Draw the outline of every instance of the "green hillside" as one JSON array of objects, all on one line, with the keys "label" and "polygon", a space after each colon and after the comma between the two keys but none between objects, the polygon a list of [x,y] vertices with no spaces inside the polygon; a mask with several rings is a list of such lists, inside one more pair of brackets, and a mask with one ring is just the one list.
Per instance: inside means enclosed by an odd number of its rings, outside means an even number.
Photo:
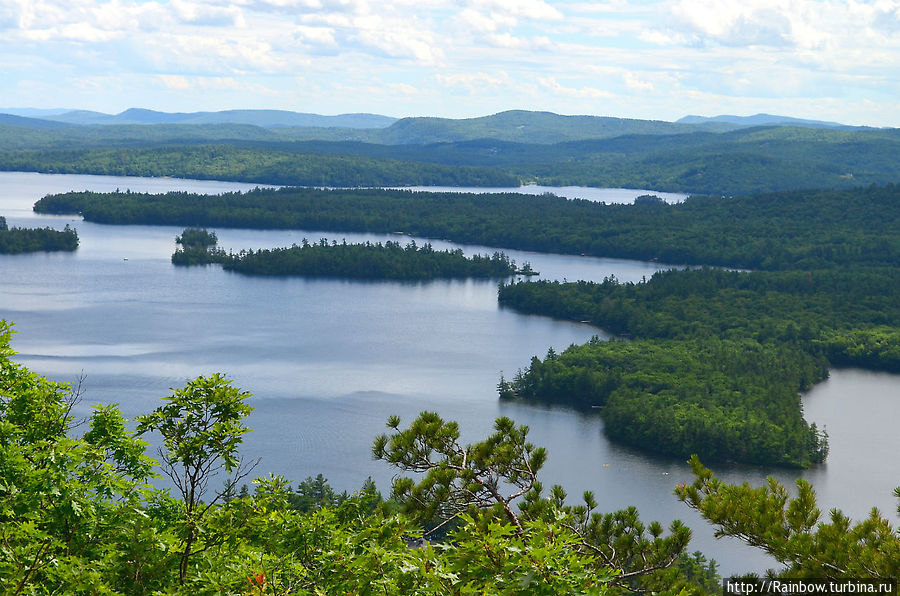
[{"label": "green hillside", "polygon": [[[900,182],[900,131],[893,129],[812,128],[808,126],[770,126],[720,131],[728,123],[689,124],[514,111],[473,119],[405,118],[385,128],[271,127],[281,116],[278,112],[247,111],[264,126],[231,123],[76,126],[38,127],[43,120],[11,117],[0,125],[0,169],[108,174],[163,175],[270,183],[357,186],[425,184],[514,186],[519,183],[639,188],[700,194],[735,195],[796,189],[839,188]],[[441,170],[441,175],[385,175],[394,166],[383,163],[373,168],[370,160],[402,162],[407,173]],[[218,156],[212,161],[185,156],[186,148],[201,146]],[[162,113],[144,111],[138,114],[151,120]],[[462,170],[462,166],[480,168],[478,175]],[[164,168],[149,167],[148,161],[167,163]],[[196,121],[203,114],[183,114]],[[226,117],[221,113],[209,113],[208,118]]]}]

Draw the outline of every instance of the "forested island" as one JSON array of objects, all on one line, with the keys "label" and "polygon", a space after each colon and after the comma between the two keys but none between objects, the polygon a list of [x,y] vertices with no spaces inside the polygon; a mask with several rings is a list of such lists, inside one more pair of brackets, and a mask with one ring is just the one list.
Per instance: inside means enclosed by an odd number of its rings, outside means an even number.
[{"label": "forested island", "polygon": [[55,230],[48,227],[42,228],[29,228],[9,227],[4,217],[0,216],[0,254],[14,254],[36,252],[73,251],[77,249],[79,242],[77,232],[67,224],[63,231]]},{"label": "forested island", "polygon": [[175,238],[176,244],[181,246],[172,254],[171,261],[174,265],[182,266],[201,265],[225,262],[229,257],[225,251],[217,247],[218,238],[215,232],[210,232],[204,228],[186,228],[181,234]]},{"label": "forested island", "polygon": [[256,275],[281,276],[333,277],[354,279],[415,281],[437,279],[484,278],[507,278],[518,273],[515,264],[503,252],[495,252],[491,255],[464,256],[461,249],[437,251],[428,243],[420,247],[413,240],[404,246],[397,242],[351,244],[334,242],[330,244],[324,239],[315,244],[307,242],[287,248],[241,251],[223,262],[223,268],[228,271]]},{"label": "forested island", "polygon": [[417,281],[439,279],[486,278],[506,278],[517,274],[535,275],[528,263],[520,270],[503,252],[495,252],[491,255],[478,254],[466,258],[461,249],[436,251],[429,242],[420,247],[412,240],[404,246],[397,242],[351,244],[323,239],[316,243],[311,243],[304,239],[301,244],[285,248],[249,250],[226,254],[217,244],[216,234],[205,229],[190,228],[185,230],[175,241],[183,246],[172,254],[172,262],[177,265],[221,264],[224,270],[250,275],[279,276],[329,277],[352,279]]},{"label": "forested island", "polygon": [[767,270],[812,269],[851,265],[897,266],[900,262],[900,185],[846,190],[796,191],[730,198],[692,197],[680,204],[607,205],[546,195],[437,193],[368,189],[267,189],[211,196],[177,193],[162,194],[74,192],[44,197],[33,206],[38,213],[81,214],[86,220],[108,224],[141,224],[296,229],[389,233],[399,231],[418,236],[513,249]]}]

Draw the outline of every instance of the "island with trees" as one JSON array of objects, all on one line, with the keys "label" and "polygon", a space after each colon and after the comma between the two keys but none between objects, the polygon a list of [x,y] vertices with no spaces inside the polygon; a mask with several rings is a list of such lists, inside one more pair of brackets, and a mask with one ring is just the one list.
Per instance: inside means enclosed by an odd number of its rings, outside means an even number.
[{"label": "island with trees", "polygon": [[176,244],[181,246],[171,256],[172,263],[179,266],[201,265],[215,263],[221,263],[229,258],[223,249],[217,247],[218,238],[215,232],[210,232],[204,228],[186,228],[181,234],[175,238]]},{"label": "island with trees", "polygon": [[223,268],[227,271],[255,275],[282,276],[330,277],[370,280],[400,280],[413,281],[437,279],[487,278],[509,278],[518,272],[514,262],[501,252],[486,255],[476,254],[467,258],[460,249],[437,251],[429,243],[419,246],[412,240],[404,246],[399,242],[348,244],[322,239],[316,244],[304,240],[302,244],[285,248],[239,251],[223,262]]},{"label": "island with trees", "polygon": [[4,217],[0,216],[0,254],[15,254],[36,252],[75,251],[79,243],[77,232],[67,224],[63,230],[55,230],[49,227],[41,228],[29,228],[9,227]]},{"label": "island with trees", "polygon": [[217,247],[217,234],[198,228],[187,228],[175,241],[183,246],[173,253],[172,262],[177,265],[221,264],[224,270],[250,275],[273,276],[334,277],[347,279],[416,281],[438,279],[489,278],[507,278],[517,274],[528,276],[536,274],[527,262],[521,269],[503,252],[495,252],[490,255],[476,254],[467,258],[460,249],[437,251],[429,243],[419,246],[412,240],[404,246],[398,241],[353,243],[322,240],[314,244],[304,238],[301,244],[285,248],[250,250],[228,253]]}]

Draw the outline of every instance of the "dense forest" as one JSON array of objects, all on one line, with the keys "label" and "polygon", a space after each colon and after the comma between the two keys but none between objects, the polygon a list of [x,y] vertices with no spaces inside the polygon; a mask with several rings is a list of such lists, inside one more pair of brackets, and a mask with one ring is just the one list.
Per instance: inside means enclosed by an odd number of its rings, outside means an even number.
[{"label": "dense forest", "polygon": [[[740,272],[710,269],[661,271],[642,283],[543,282],[504,284],[499,291],[500,302],[519,311],[589,322],[635,341],[590,344],[571,347],[559,355],[550,353],[543,361],[536,358],[511,381],[500,381],[501,397],[565,403],[579,407],[602,406],[606,432],[615,439],[647,449],[683,455],[697,453],[709,461],[724,459],[760,463],[803,466],[825,459],[828,442],[804,421],[798,392],[827,377],[827,366],[855,366],[900,372],[900,311],[896,299],[900,286],[900,274],[896,268],[853,268],[820,271]],[[770,435],[784,442],[778,446]]]},{"label": "dense forest", "polygon": [[250,182],[277,185],[354,187],[359,186],[410,186],[427,185],[468,186],[519,186],[519,178],[511,174],[483,167],[471,166],[452,166],[389,158],[258,149],[225,145],[206,145],[197,147],[131,148],[54,151],[14,151],[0,152],[0,170],[36,171],[48,173],[159,177],[164,176]]},{"label": "dense forest", "polygon": [[35,203],[37,213],[80,214],[87,220],[99,223],[306,229],[386,233],[402,231],[413,235],[515,249],[659,261],[669,263],[725,266],[767,270],[812,269],[846,265],[889,266],[900,264],[900,185],[847,190],[786,192],[731,198],[692,197],[680,204],[608,205],[544,195],[435,193],[366,189],[327,190],[290,188],[208,196],[174,193],[151,195],[135,193],[70,193],[48,196]]},{"label": "dense forest", "polygon": [[586,320],[613,333],[645,339],[721,338],[735,340],[750,338],[763,343],[770,341],[795,342],[811,353],[825,355],[831,362],[900,372],[900,354],[894,341],[900,326],[900,305],[896,299],[900,292],[900,272],[895,268],[862,268],[780,272],[737,272],[705,268],[694,270],[671,270],[657,273],[644,283],[620,283],[612,278],[601,283],[581,282],[573,283],[545,282],[508,284],[500,287],[499,302],[521,311],[580,321]]},{"label": "dense forest", "polygon": [[0,216],[0,254],[13,254],[33,252],[54,251],[73,251],[77,249],[79,242],[77,232],[67,224],[62,231],[52,229],[48,227],[39,229],[29,228],[9,227],[4,217]]},{"label": "dense forest", "polygon": [[[401,472],[415,472],[415,477],[397,476],[386,501],[369,480],[354,495],[336,494],[321,476],[292,485],[286,477],[256,475],[253,491],[239,485],[256,471],[240,454],[252,397],[220,374],[190,379],[131,425],[114,405],[97,405],[88,419],[78,422],[71,412],[80,395],[69,386],[45,379],[13,361],[10,324],[0,320],[0,590],[8,594],[57,593],[180,594],[474,594],[527,595],[652,593],[684,596],[722,593],[715,565],[699,553],[688,554],[690,530],[676,520],[666,530],[657,522],[644,523],[634,508],[608,513],[597,512],[593,493],[584,493],[582,505],[570,505],[563,487],[555,486],[546,494],[538,478],[548,453],[528,440],[529,429],[502,417],[496,420],[493,434],[476,443],[462,443],[458,425],[426,411],[404,428],[397,417],[388,418],[388,433],[374,438],[372,455]],[[737,536],[775,556],[783,565],[782,576],[796,578],[896,577],[900,567],[900,535],[876,510],[866,521],[853,523],[836,510],[823,520],[810,486],[800,479],[794,500],[775,481],[760,489],[723,484],[694,458],[695,483],[677,486],[676,496],[718,526],[722,534]],[[148,456],[145,436],[152,431],[162,437],[158,461]],[[148,480],[167,476],[174,488],[155,490]]]},{"label": "dense forest", "polygon": [[229,257],[223,249],[217,247],[218,238],[215,232],[210,232],[204,228],[186,228],[175,240],[180,247],[176,249],[171,258],[171,262],[178,266],[204,265],[225,262]]},{"label": "dense forest", "polygon": [[683,457],[699,453],[705,461],[736,461],[758,464],[803,467],[824,461],[828,451],[826,435],[803,419],[799,392],[827,377],[826,362],[790,345],[709,338],[705,340],[657,341],[595,341],[569,348],[559,354],[550,350],[543,360],[534,357],[526,370],[518,372],[511,381],[501,379],[499,390],[501,399],[522,399],[600,409],[606,434],[613,440],[650,451]]}]

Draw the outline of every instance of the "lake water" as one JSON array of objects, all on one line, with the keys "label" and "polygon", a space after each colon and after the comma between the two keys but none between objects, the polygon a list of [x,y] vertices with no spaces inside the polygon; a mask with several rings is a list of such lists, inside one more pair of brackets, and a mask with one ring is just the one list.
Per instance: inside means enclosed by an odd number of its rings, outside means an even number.
[{"label": "lake water", "polygon": [[690,196],[685,194],[636,189],[583,187],[577,186],[552,187],[537,185],[527,185],[519,187],[493,187],[489,188],[477,187],[418,186],[402,188],[415,191],[446,192],[491,193],[516,193],[532,195],[538,195],[549,193],[571,199],[582,199],[597,202],[604,202],[608,204],[618,203],[619,204],[632,203],[636,197],[649,194],[655,195],[668,203],[680,203]]},{"label": "lake water", "polygon": [[[600,418],[565,409],[499,403],[495,389],[501,373],[509,376],[551,347],[558,351],[601,332],[588,326],[515,313],[497,306],[495,282],[476,281],[414,283],[258,278],[226,273],[216,267],[175,268],[169,261],[179,227],[103,226],[61,216],[37,216],[30,206],[45,193],[73,190],[105,190],[221,192],[256,186],[202,181],[0,173],[0,211],[10,225],[63,227],[67,222],[77,226],[82,246],[73,254],[0,255],[0,317],[15,321],[17,359],[41,374],[69,382],[83,374],[85,396],[78,413],[87,414],[91,403],[117,402],[128,417],[154,409],[168,392],[196,375],[222,371],[255,396],[243,453],[250,458],[262,457],[259,474],[280,473],[296,481],[321,472],[339,490],[355,490],[370,475],[386,494],[395,471],[370,457],[371,440],[392,413],[408,421],[424,409],[458,421],[466,438],[474,441],[490,432],[492,421],[501,414],[531,427],[532,441],[550,451],[542,481],[562,484],[575,500],[585,490],[594,490],[603,512],[635,504],[645,521],[682,519],[695,530],[691,548],[719,560],[723,575],[775,566],[773,560],[731,539],[715,540],[711,527],[671,495],[675,485],[691,479],[686,463],[610,444],[603,435]],[[890,519],[897,520],[892,488],[900,483],[900,442],[895,426],[900,416],[899,376],[841,369],[805,396],[807,418],[827,427],[832,447],[828,464],[800,473],[818,488],[823,512],[837,505],[859,520],[876,504]],[[527,261],[546,278],[599,280],[611,274],[635,282],[664,266],[656,263],[506,251],[519,263]],[[227,249],[276,247],[320,238],[382,241],[396,236],[287,231],[217,229],[221,245]],[[716,467],[724,480],[760,484],[769,473],[791,485],[798,472],[743,466]],[[466,254],[494,250],[463,245]],[[437,249],[456,245],[433,241]]]}]

